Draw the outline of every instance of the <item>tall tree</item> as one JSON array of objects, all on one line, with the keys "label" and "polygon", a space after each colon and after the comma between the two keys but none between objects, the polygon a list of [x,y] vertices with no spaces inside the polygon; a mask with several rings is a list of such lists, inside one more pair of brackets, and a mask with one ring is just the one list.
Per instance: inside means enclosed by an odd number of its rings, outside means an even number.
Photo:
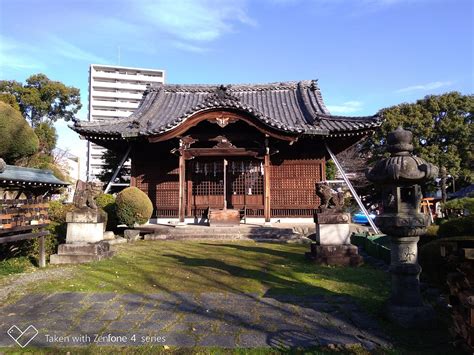
[{"label": "tall tree", "polygon": [[0,92],[14,95],[19,105],[22,114],[30,123],[33,128],[43,122],[52,123],[60,119],[64,119],[65,121],[74,120],[74,116],[82,106],[80,100],[80,90],[74,87],[70,87],[60,82],[50,80],[45,74],[37,74],[29,77],[24,84],[14,81],[10,81],[4,80],[0,81]]},{"label": "tall tree", "polygon": [[414,140],[414,153],[430,162],[446,169],[447,173],[457,180],[457,184],[464,185],[470,183],[474,180],[474,165],[473,161],[474,153],[474,130],[472,123],[474,108],[474,95],[463,95],[458,92],[452,92],[439,95],[430,95],[413,103],[405,103],[381,110],[384,121],[381,127],[365,144],[365,152],[372,152],[372,161],[383,156],[385,140],[388,133],[400,125],[413,132]]}]

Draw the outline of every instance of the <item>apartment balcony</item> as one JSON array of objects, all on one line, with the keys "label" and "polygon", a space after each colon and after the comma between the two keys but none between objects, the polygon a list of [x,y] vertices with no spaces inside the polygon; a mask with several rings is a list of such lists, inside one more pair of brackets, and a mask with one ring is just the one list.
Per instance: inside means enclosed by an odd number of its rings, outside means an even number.
[{"label": "apartment balcony", "polygon": [[111,117],[118,117],[122,118],[129,117],[134,110],[124,111],[112,111],[92,110],[91,113],[92,119],[94,119],[94,116]]},{"label": "apartment balcony", "polygon": [[92,99],[92,108],[93,110],[98,108],[99,107],[104,109],[108,109],[113,110],[116,108],[124,108],[133,111],[138,107],[139,103],[140,102],[124,102],[96,100]]},{"label": "apartment balcony", "polygon": [[119,92],[95,91],[93,94],[92,98],[100,101],[101,98],[122,99],[130,99],[141,100],[143,94],[142,92],[138,93],[124,92]]},{"label": "apartment balcony", "polygon": [[92,83],[92,88],[96,93],[98,89],[103,88],[119,89],[128,90],[133,90],[140,91],[142,92],[146,90],[147,86],[146,84],[135,84],[119,82],[107,82],[95,81],[95,79]]},{"label": "apartment balcony", "polygon": [[152,82],[162,82],[164,81],[163,76],[148,75],[138,74],[130,74],[110,73],[93,71],[92,76],[93,80],[103,78],[110,79],[114,79],[122,81],[123,80],[139,81]]}]

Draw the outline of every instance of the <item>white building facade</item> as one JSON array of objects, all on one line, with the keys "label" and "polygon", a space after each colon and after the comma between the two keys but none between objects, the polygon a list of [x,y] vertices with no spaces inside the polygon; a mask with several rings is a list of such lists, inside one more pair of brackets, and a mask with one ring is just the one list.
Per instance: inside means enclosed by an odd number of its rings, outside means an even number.
[{"label": "white building facade", "polygon": [[[165,79],[165,71],[163,70],[91,64],[89,71],[89,121],[117,120],[129,116],[138,106],[143,94],[146,89],[148,84],[157,83],[164,83]],[[104,148],[88,142],[87,167],[87,180],[90,181],[97,179],[103,168],[103,163],[102,156],[105,150]]]}]

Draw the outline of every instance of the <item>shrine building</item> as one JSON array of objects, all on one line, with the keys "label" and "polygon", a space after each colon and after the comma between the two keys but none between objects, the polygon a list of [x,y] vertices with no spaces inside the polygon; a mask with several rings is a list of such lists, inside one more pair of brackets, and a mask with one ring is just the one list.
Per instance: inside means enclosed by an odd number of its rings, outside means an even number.
[{"label": "shrine building", "polygon": [[265,84],[237,85],[184,85],[154,84],[147,89],[137,110],[127,118],[101,122],[76,122],[72,128],[87,140],[122,154],[129,152],[132,163],[131,184],[147,193],[154,205],[154,217],[160,220],[199,221],[206,217],[210,210],[239,211],[241,218],[257,218],[267,221],[289,218],[311,218],[320,202],[316,194],[316,183],[326,179],[325,163],[328,156],[326,145],[336,154],[354,144],[381,124],[381,118],[376,115],[364,117],[331,116],[324,103],[316,80]]}]

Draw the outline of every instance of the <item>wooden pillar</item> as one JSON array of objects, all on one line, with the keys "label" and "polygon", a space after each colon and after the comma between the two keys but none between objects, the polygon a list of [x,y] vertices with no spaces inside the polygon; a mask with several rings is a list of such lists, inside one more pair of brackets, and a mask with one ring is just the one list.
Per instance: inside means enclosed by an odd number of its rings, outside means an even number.
[{"label": "wooden pillar", "polygon": [[265,222],[268,223],[270,222],[271,215],[270,198],[271,200],[270,187],[270,157],[268,143],[268,137],[265,141],[266,145],[266,153],[264,159],[264,214]]},{"label": "wooden pillar", "polygon": [[179,221],[180,223],[184,223],[185,219],[185,186],[185,160],[183,155],[182,151],[179,157]]},{"label": "wooden pillar", "polygon": [[39,266],[41,267],[45,267],[46,265],[45,247],[45,243],[44,236],[41,236],[39,239]]}]

